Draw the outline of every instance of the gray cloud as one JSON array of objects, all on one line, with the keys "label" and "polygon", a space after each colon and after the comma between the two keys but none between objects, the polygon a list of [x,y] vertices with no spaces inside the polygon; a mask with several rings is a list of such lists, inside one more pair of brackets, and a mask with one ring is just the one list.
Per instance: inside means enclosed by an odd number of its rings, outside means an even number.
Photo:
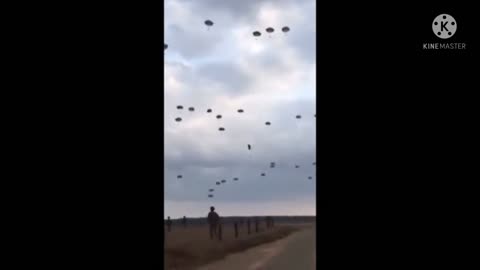
[{"label": "gray cloud", "polygon": [[233,95],[241,95],[249,87],[250,79],[248,74],[234,64],[235,63],[224,62],[217,62],[211,64],[207,67],[200,70],[196,75],[209,80],[211,84],[218,83],[222,84],[221,87],[226,90],[225,94],[226,93]]},{"label": "gray cloud", "polygon": [[[165,71],[165,197],[167,202],[166,214],[182,216],[179,211],[195,215],[199,205],[214,204],[234,213],[243,212],[243,205],[255,203],[261,204],[271,212],[284,211],[274,207],[286,209],[284,202],[290,201],[298,206],[285,212],[301,209],[314,215],[316,172],[312,162],[316,160],[315,132],[315,74],[315,49],[314,0],[297,1],[289,0],[268,1],[248,0],[244,1],[208,0],[167,0],[165,5],[166,11],[166,42],[170,46],[166,52]],[[278,29],[285,24],[291,25],[292,31],[286,35],[279,33],[256,40],[251,35],[252,29],[263,29],[270,24]],[[203,23],[206,18],[214,20],[215,24],[209,31]],[[207,198],[208,188],[215,188],[215,199]],[[216,187],[215,182],[226,178],[227,183]],[[271,161],[276,162],[276,169],[268,168]],[[174,122],[175,117],[182,117],[182,123]],[[177,110],[176,105],[183,105],[185,110]],[[186,109],[191,106],[196,107],[193,113]],[[249,152],[246,144],[251,144],[254,148]],[[208,108],[214,109],[212,114],[205,113]],[[222,114],[222,119],[215,119],[216,114]],[[225,132],[219,132],[218,127],[225,127]],[[242,115],[236,111],[241,108],[245,110]],[[303,115],[301,120],[294,118],[298,114]],[[272,122],[270,126],[265,125],[266,120]],[[183,175],[183,179],[176,179],[179,174]],[[240,181],[231,181],[236,176]],[[265,177],[259,175],[263,172],[267,173]],[[295,164],[302,165],[297,170]]]}]

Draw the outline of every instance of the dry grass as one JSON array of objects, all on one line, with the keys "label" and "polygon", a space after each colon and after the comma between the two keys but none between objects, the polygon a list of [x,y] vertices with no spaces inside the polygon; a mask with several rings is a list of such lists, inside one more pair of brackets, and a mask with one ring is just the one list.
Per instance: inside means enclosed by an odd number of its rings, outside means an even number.
[{"label": "dry grass", "polygon": [[277,225],[273,228],[267,230],[263,226],[258,233],[254,233],[254,226],[251,227],[252,234],[247,235],[247,225],[239,226],[239,238],[235,239],[233,225],[224,225],[223,230],[223,237],[222,241],[210,239],[207,226],[200,226],[183,228],[179,227],[177,228],[173,227],[171,232],[165,233],[165,269],[172,270],[190,270],[213,261],[221,259],[231,253],[239,252],[258,245],[274,241],[284,237],[299,229],[299,226],[282,225]]}]

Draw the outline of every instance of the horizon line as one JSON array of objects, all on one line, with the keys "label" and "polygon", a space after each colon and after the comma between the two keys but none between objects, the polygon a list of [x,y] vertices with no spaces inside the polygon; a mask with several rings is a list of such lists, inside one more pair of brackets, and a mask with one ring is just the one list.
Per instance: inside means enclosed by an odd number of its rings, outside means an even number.
[{"label": "horizon line", "polygon": [[[254,215],[250,216],[238,215],[232,215],[228,216],[219,216],[222,218],[242,217],[282,217],[316,217],[316,215]],[[208,216],[186,216],[186,218],[205,218]],[[171,218],[171,220],[180,219],[184,218],[182,217],[184,216],[176,218]],[[166,219],[166,217],[163,218]]]}]

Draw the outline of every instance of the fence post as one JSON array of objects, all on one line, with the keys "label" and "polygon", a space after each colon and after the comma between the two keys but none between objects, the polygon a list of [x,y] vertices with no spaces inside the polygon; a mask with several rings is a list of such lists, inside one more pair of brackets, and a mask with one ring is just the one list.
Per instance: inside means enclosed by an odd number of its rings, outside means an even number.
[{"label": "fence post", "polygon": [[235,238],[238,238],[238,227],[236,221],[234,224],[235,234]]},{"label": "fence post", "polygon": [[248,234],[249,235],[251,233],[250,220],[251,219],[247,219]]}]

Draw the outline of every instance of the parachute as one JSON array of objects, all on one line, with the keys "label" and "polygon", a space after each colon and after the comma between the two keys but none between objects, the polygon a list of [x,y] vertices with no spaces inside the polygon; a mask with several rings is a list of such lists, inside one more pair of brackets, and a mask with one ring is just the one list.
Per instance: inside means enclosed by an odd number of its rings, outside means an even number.
[{"label": "parachute", "polygon": [[238,113],[243,113],[245,111],[242,109],[238,109]]},{"label": "parachute", "polygon": [[248,150],[251,150],[251,146],[252,145],[248,144]]},{"label": "parachute", "polygon": [[212,109],[207,109],[207,113],[211,113],[212,111]]},{"label": "parachute", "polygon": [[265,125],[271,125],[271,123],[270,122],[266,122]]},{"label": "parachute", "polygon": [[309,176],[308,179],[312,179],[312,176]]},{"label": "parachute", "polygon": [[182,177],[182,175],[178,175],[177,178],[177,179],[181,179]]},{"label": "parachute", "polygon": [[220,185],[220,182],[218,181],[217,180],[216,185]]},{"label": "parachute", "polygon": [[168,44],[164,44],[164,49],[165,51],[168,47]]},{"label": "parachute", "polygon": [[213,189],[209,189],[209,192],[213,192],[215,190]]},{"label": "parachute", "polygon": [[265,176],[266,174],[265,173],[261,173],[261,176]]},{"label": "parachute", "polygon": [[295,165],[295,168],[299,168],[300,166],[299,165]]},{"label": "parachute", "polygon": [[225,131],[225,128],[221,127],[220,126],[219,131]]},{"label": "parachute", "polygon": [[176,120],[175,121],[179,122],[182,121],[182,118],[178,117],[174,119]]},{"label": "parachute", "polygon": [[213,197],[213,194],[209,194],[208,197],[211,198]]},{"label": "parachute", "polygon": [[217,119],[221,119],[223,117],[221,115],[217,115],[216,117]]},{"label": "parachute", "polygon": [[235,178],[237,177],[233,178],[234,181],[238,181],[239,179],[240,178]]},{"label": "parachute", "polygon": [[193,112],[195,110],[194,107],[189,107],[188,110]]},{"label": "parachute", "polygon": [[210,20],[206,20],[205,23],[207,26],[213,26],[214,23]]},{"label": "parachute", "polygon": [[261,36],[261,32],[257,31],[254,31],[253,34],[253,36],[257,37]]},{"label": "parachute", "polygon": [[297,119],[301,119],[301,115],[297,115],[296,117]]},{"label": "parachute", "polygon": [[220,183],[226,183],[226,180],[224,179],[220,181],[222,182]]},{"label": "parachute", "polygon": [[178,110],[182,110],[183,108],[183,106],[182,105],[178,105],[177,108]]},{"label": "parachute", "polygon": [[269,34],[269,38],[271,38],[271,34],[274,32],[274,28],[270,27],[269,27],[265,29],[267,30],[265,31]]},{"label": "parachute", "polygon": [[205,23],[206,26],[207,24],[207,29],[208,31],[210,27],[214,25],[214,24],[211,20],[207,20],[203,23]]},{"label": "parachute", "polygon": [[287,26],[286,26],[282,28],[282,30],[285,34],[286,33],[290,31],[290,28]]}]

